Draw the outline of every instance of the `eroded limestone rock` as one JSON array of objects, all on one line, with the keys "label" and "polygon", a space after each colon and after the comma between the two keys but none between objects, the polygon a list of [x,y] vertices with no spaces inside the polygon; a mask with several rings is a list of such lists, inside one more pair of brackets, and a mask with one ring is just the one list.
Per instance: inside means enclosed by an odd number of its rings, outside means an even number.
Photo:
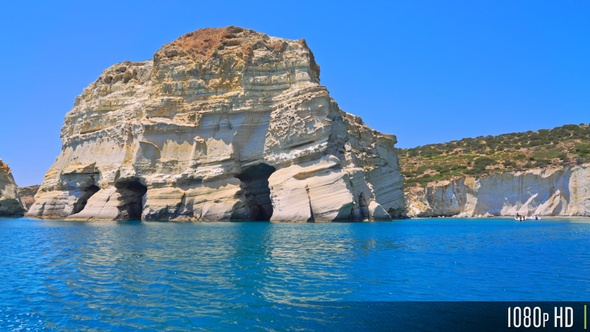
[{"label": "eroded limestone rock", "polygon": [[590,216],[590,164],[571,167],[539,169],[522,172],[508,172],[501,174],[491,175],[476,179],[472,177],[466,177],[443,183],[429,185],[421,190],[415,190],[406,195],[409,215],[421,217],[444,216],[457,216],[470,217],[493,216],[535,215],[548,216]]},{"label": "eroded limestone rock", "polygon": [[19,197],[18,193],[18,189],[10,169],[7,164],[0,160],[0,216],[21,216],[24,214],[25,210]]},{"label": "eroded limestone rock", "polygon": [[151,61],[119,63],[109,68],[77,98],[73,109],[67,114],[62,130],[62,152],[46,175],[28,215],[33,217],[96,220],[132,219],[194,221],[244,220],[303,221],[381,220],[402,217],[405,208],[400,171],[394,148],[396,137],[379,133],[365,126],[360,118],[342,111],[319,81],[319,67],[304,40],[287,40],[236,27],[218,29],[202,29],[186,35],[160,49]]}]

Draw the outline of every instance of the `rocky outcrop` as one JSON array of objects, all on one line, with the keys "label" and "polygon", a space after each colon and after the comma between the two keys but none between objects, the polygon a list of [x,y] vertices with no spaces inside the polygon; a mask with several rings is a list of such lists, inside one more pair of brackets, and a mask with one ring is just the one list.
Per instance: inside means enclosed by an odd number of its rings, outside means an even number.
[{"label": "rocky outcrop", "polygon": [[196,221],[239,220],[303,221],[386,220],[402,216],[405,208],[400,171],[394,149],[395,137],[378,133],[364,125],[360,118],[342,111],[319,82],[319,67],[305,41],[280,39],[237,27],[202,29],[186,35],[160,49],[150,61],[119,63],[109,68],[76,99],[74,108],[67,114],[61,133],[62,151],[46,175],[28,215],[32,217],[90,220],[109,220],[130,219]]},{"label": "rocky outcrop", "polygon": [[19,187],[18,190],[18,194],[23,205],[27,210],[34,204],[35,200],[34,198],[39,189],[40,185],[34,185],[30,186],[24,187]]},{"label": "rocky outcrop", "polygon": [[0,216],[21,216],[24,214],[25,210],[19,198],[18,192],[18,188],[15,182],[12,174],[10,169],[7,164],[0,160]]},{"label": "rocky outcrop", "polygon": [[451,181],[429,185],[425,188],[410,191],[406,196],[408,207],[408,215],[420,217],[445,216],[473,217],[486,216],[502,216],[529,215],[560,216],[590,216],[590,163],[586,165],[546,169],[536,169],[524,172],[510,172],[482,177],[478,179],[471,177],[466,177]]}]

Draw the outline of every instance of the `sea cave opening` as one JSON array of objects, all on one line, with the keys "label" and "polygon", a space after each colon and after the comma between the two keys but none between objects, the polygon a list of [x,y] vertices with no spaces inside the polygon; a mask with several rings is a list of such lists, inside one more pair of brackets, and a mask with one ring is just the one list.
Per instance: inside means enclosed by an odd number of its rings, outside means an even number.
[{"label": "sea cave opening", "polygon": [[263,163],[244,169],[241,173],[236,176],[241,182],[241,187],[246,199],[246,203],[249,210],[249,219],[255,221],[269,221],[273,213],[273,209],[272,202],[270,198],[269,177],[276,169],[272,166]]},{"label": "sea cave opening", "polygon": [[101,189],[97,186],[93,184],[81,190],[82,191],[81,195],[76,202],[73,209],[72,214],[75,214],[81,212],[85,207],[86,206],[89,199]]},{"label": "sea cave opening", "polygon": [[143,208],[143,198],[147,191],[147,187],[137,179],[133,179],[131,180],[126,180],[116,183],[117,192],[120,194],[120,199],[122,203],[119,207],[120,215],[120,219],[127,220],[141,220]]}]

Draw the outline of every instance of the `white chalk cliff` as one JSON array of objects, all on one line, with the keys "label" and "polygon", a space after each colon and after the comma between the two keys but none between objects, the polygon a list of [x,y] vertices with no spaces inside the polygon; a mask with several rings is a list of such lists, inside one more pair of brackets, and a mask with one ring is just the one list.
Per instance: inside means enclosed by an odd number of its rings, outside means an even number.
[{"label": "white chalk cliff", "polygon": [[202,29],[186,35],[160,49],[150,61],[119,63],[107,69],[77,97],[74,107],[67,115],[61,133],[62,151],[45,176],[28,216],[43,218],[64,218],[80,220],[122,220],[129,219],[195,221],[239,220],[304,221],[388,220],[402,216],[405,208],[400,170],[394,149],[395,137],[378,133],[363,124],[360,118],[342,111],[319,82],[319,67],[304,40],[287,40],[236,27],[218,29]]},{"label": "white chalk cliff", "polygon": [[408,215],[419,217],[448,216],[470,217],[493,216],[535,215],[548,216],[590,216],[590,164],[558,168],[538,169],[522,172],[508,172],[501,174],[490,175],[479,178],[467,177],[436,184],[430,184],[425,188],[418,190],[414,189],[406,195],[408,207]]},{"label": "white chalk cliff", "polygon": [[20,200],[18,193],[18,189],[10,169],[7,164],[0,160],[0,216],[21,216],[24,214],[25,210]]}]

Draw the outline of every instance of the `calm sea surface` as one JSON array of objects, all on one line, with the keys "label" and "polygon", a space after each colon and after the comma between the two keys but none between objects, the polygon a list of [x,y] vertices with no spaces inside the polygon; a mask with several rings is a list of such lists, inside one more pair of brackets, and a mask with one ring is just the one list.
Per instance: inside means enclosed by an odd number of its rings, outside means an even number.
[{"label": "calm sea surface", "polygon": [[381,223],[279,224],[263,222],[226,223],[178,223],[134,222],[88,223],[21,219],[0,219],[0,326],[2,330],[106,331],[111,330],[271,330],[328,328],[333,317],[322,311],[322,304],[381,301],[590,301],[590,219],[556,219],[522,223],[507,219],[424,219]]}]

